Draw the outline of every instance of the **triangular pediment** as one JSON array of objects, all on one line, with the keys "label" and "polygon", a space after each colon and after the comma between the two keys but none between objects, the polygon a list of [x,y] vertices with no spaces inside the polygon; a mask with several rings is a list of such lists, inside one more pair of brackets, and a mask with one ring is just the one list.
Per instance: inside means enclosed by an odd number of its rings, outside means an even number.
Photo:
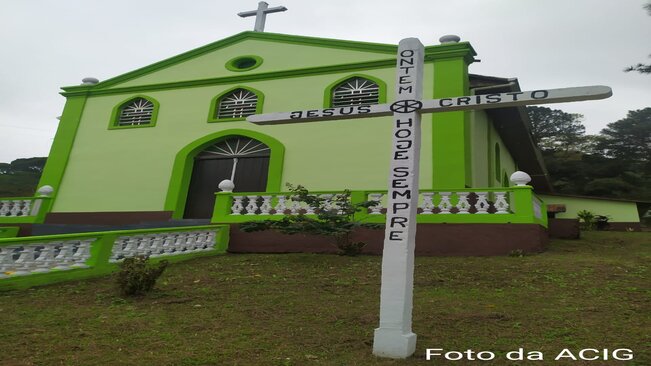
[{"label": "triangular pediment", "polygon": [[[226,78],[234,78],[256,74],[270,74],[294,70],[309,69],[347,64],[374,62],[393,58],[398,47],[391,45],[360,42],[258,32],[244,32],[113,78],[92,86],[92,90],[138,87],[141,86]],[[260,63],[253,68],[246,70],[239,70],[229,67],[229,61],[250,55]],[[73,91],[80,87],[65,87],[65,91]]]}]

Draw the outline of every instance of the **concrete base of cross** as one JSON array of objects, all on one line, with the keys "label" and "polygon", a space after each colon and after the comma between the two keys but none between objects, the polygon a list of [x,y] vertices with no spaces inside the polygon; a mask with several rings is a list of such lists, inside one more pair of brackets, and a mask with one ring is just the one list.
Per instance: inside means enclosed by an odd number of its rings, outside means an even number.
[{"label": "concrete base of cross", "polygon": [[415,352],[417,335],[411,332],[405,333],[400,329],[384,328],[377,328],[374,333],[373,352],[375,356],[391,358],[399,358],[403,359],[409,357]]}]

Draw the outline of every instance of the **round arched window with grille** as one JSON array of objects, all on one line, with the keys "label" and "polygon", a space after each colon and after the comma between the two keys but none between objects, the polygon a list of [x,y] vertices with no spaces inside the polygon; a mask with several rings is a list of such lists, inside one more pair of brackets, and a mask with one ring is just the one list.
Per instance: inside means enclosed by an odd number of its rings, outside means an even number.
[{"label": "round arched window with grille", "polygon": [[151,124],[152,118],[155,106],[153,102],[144,98],[136,98],[124,104],[120,109],[117,124],[119,126],[130,126]]},{"label": "round arched window with grille", "polygon": [[214,117],[217,119],[223,119],[242,118],[256,113],[258,105],[258,98],[257,94],[249,90],[241,88],[239,88],[223,96],[218,101]]},{"label": "round arched window with grille", "polygon": [[370,105],[379,103],[379,97],[380,89],[378,84],[368,79],[360,77],[354,77],[344,81],[333,88],[331,98],[332,96],[332,107],[336,107],[358,105]]}]

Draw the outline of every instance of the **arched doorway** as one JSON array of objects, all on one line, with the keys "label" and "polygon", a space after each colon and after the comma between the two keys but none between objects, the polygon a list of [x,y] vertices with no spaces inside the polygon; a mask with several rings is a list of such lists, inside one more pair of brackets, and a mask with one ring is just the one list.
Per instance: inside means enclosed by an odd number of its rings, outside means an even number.
[{"label": "arched doorway", "polygon": [[231,179],[235,185],[234,192],[266,192],[269,167],[270,149],[267,145],[255,139],[244,136],[230,136],[209,146],[195,156],[184,213],[184,218],[199,219],[206,219],[212,216],[215,199],[215,194],[218,190],[218,184],[225,179]]}]

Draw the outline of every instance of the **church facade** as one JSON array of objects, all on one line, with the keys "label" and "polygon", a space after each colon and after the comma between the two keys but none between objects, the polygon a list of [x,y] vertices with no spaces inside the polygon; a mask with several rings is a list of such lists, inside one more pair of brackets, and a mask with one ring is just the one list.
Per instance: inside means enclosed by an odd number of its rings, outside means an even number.
[{"label": "church facade", "polygon": [[[330,194],[350,189],[355,199],[382,201],[387,185],[391,139],[390,117],[382,117],[260,127],[246,121],[246,115],[305,109],[337,108],[345,111],[393,101],[396,46],[258,32],[245,32],[102,82],[86,79],[83,85],[62,88],[66,103],[52,148],[39,185],[52,189],[37,218],[22,223],[119,225],[176,220],[195,220],[234,224],[231,238],[234,251],[299,251],[301,244],[279,245],[286,238],[256,237],[256,245],[235,227],[238,222],[276,217],[288,212],[305,212],[305,207],[291,207],[291,199],[282,193],[287,183],[300,184],[315,192]],[[419,250],[424,253],[463,254],[504,253],[515,249],[541,250],[547,240],[545,203],[532,192],[551,192],[542,158],[531,140],[526,112],[522,106],[470,112],[448,112],[423,115],[420,172]],[[468,69],[476,54],[469,42],[450,42],[425,47],[424,99],[520,91],[517,80],[469,74]],[[516,171],[524,171],[533,178],[530,184],[517,186],[509,179]],[[227,178],[235,184],[233,193],[219,193],[218,184]],[[365,220],[382,222],[383,210],[364,212]],[[359,233],[376,243],[381,233]],[[483,239],[492,250],[473,250]],[[368,250],[379,250],[379,242]]]}]

